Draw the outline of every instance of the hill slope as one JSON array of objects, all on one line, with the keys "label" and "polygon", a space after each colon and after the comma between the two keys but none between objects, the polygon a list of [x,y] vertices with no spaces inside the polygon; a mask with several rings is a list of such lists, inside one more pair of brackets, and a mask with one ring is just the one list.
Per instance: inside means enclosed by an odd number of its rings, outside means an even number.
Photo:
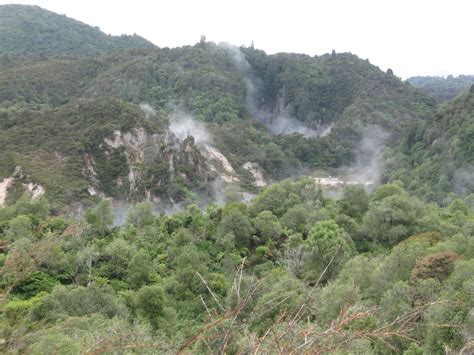
[{"label": "hill slope", "polygon": [[412,77],[407,80],[410,84],[430,94],[440,103],[451,100],[460,94],[461,92],[469,89],[471,85],[474,85],[474,75],[459,75],[457,78],[450,75],[446,78],[440,77],[436,77],[426,76],[428,77],[418,76]]},{"label": "hill slope", "polygon": [[[159,195],[165,191],[175,201],[187,196],[186,190],[209,184],[207,174],[198,174],[201,178],[192,183],[189,177],[182,179],[170,167],[170,162],[161,155],[155,155],[156,165],[139,168],[143,174],[137,183],[129,184],[130,152],[117,151],[121,165],[121,174],[99,175],[98,182],[92,182],[84,173],[83,155],[95,152],[94,161],[100,165],[113,158],[103,154],[104,139],[113,140],[117,130],[124,134],[145,127],[135,117],[145,114],[137,107],[143,104],[153,110],[152,119],[162,127],[162,133],[149,128],[147,136],[169,132],[169,122],[177,122],[200,142],[195,126],[202,127],[208,137],[204,144],[218,150],[202,169],[211,171],[211,160],[217,161],[217,178],[235,182],[246,190],[253,190],[255,175],[247,168],[252,165],[265,180],[280,179],[300,168],[333,168],[351,165],[357,155],[366,125],[376,125],[386,132],[389,139],[373,148],[369,153],[374,154],[386,144],[396,145],[399,137],[413,124],[430,116],[435,104],[428,98],[392,76],[350,54],[341,54],[313,58],[302,55],[280,55],[270,56],[256,50],[232,48],[211,43],[200,44],[190,47],[130,51],[89,59],[62,59],[28,60],[22,63],[4,64],[0,73],[0,94],[3,99],[3,119],[16,125],[6,127],[2,132],[5,151],[14,152],[42,151],[69,157],[77,163],[77,169],[66,169],[77,178],[58,179],[82,188],[67,200],[81,199],[88,195],[88,184],[108,195],[123,198],[144,196],[145,192]],[[70,150],[71,140],[68,133],[58,130],[72,118],[75,132],[80,136],[90,131],[90,112],[79,102],[101,102],[100,120],[94,125],[96,131],[88,144]],[[12,176],[14,165],[29,166],[28,176],[44,185],[48,184],[41,166],[26,163],[27,159],[11,153],[13,161],[0,177]],[[117,102],[127,103],[136,110],[117,126],[113,123]],[[27,132],[44,132],[45,136],[35,142],[23,135]],[[236,65],[235,54],[248,65],[245,70]],[[181,116],[189,116],[191,127],[182,122]],[[46,191],[55,196],[56,187],[46,187]],[[286,125],[283,130],[275,131],[275,127],[282,122]],[[197,168],[185,160],[188,172]],[[21,121],[21,115],[40,118]],[[200,154],[210,155],[205,146]],[[134,187],[125,194],[125,186]],[[314,68],[321,68],[322,78]],[[116,188],[109,186],[112,178]],[[63,171],[63,167],[57,165],[57,171]],[[41,117],[49,119],[44,123]]]},{"label": "hill slope", "polygon": [[[8,37],[8,33],[20,33],[17,55],[27,42],[31,52],[13,60],[5,56],[0,62],[0,135],[3,154],[0,164],[0,180],[11,177],[17,184],[9,184],[11,200],[30,184],[41,185],[52,202],[60,204],[102,196],[137,201],[146,197],[176,201],[195,198],[194,192],[222,195],[222,184],[236,190],[253,192],[266,183],[313,170],[347,169],[362,182],[379,180],[382,168],[381,153],[388,147],[395,150],[403,136],[432,117],[437,106],[434,100],[396,77],[349,53],[334,53],[316,57],[298,54],[268,55],[261,50],[204,42],[174,49],[139,48],[103,53],[120,46],[114,37],[105,36],[96,29],[36,7],[2,6],[0,12],[17,12],[0,31],[0,36]],[[71,52],[63,46],[70,42],[28,42],[43,28],[49,33],[65,26],[64,36],[84,43]],[[28,56],[45,50],[42,59]],[[32,25],[25,25],[22,17],[35,20]],[[75,57],[57,58],[67,54],[79,54]],[[21,167],[22,174],[15,173],[15,167]]]},{"label": "hill slope", "polygon": [[64,55],[85,56],[99,54],[115,50],[131,48],[152,48],[154,45],[138,35],[128,36],[110,36],[105,34],[98,29],[62,15],[48,11],[36,6],[10,5],[2,5],[0,9],[0,54],[36,56]]},{"label": "hill slope", "polygon": [[474,85],[470,91],[462,94],[450,103],[440,107],[432,119],[412,129],[406,138],[398,157],[398,167],[392,171],[392,179],[399,179],[405,182],[407,187],[412,191],[430,200],[445,204],[446,193],[453,192],[465,196],[474,193]]}]

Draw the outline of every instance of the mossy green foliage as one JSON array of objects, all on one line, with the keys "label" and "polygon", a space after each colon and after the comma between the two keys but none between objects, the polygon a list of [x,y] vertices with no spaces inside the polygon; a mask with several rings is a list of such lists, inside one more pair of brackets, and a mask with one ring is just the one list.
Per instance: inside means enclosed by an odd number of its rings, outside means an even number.
[{"label": "mossy green foliage", "polygon": [[473,178],[474,174],[474,150],[472,142],[474,141],[474,93],[465,92],[451,102],[440,106],[436,115],[425,123],[416,125],[409,131],[395,157],[389,171],[392,179],[398,179],[404,181],[408,189],[425,198],[443,204],[449,203],[453,198],[449,193],[453,192],[459,195],[466,196],[474,192]]},{"label": "mossy green foliage", "polygon": [[[3,246],[2,287],[5,293],[0,329],[6,342],[2,350],[43,351],[52,347],[46,340],[54,336],[55,351],[78,353],[82,348],[103,349],[94,337],[101,336],[116,349],[140,350],[149,345],[155,349],[177,350],[197,334],[208,334],[185,346],[189,350],[219,349],[225,340],[226,331],[230,329],[229,346],[239,349],[253,349],[253,337],[262,337],[271,328],[283,335],[286,324],[284,314],[304,313],[291,326],[303,335],[306,329],[329,329],[347,316],[334,338],[321,337],[325,348],[351,352],[355,347],[366,354],[376,348],[381,352],[423,351],[431,354],[470,348],[464,336],[470,327],[469,309],[473,307],[472,286],[474,272],[473,213],[463,201],[459,200],[444,208],[424,203],[408,194],[400,184],[383,185],[371,194],[364,193],[360,187],[348,186],[341,201],[324,197],[311,179],[302,178],[267,187],[251,204],[232,203],[219,207],[211,204],[204,210],[191,206],[174,215],[156,215],[150,202],[138,204],[131,210],[123,227],[111,227],[111,202],[105,199],[96,208],[86,211],[86,221],[48,216],[47,203],[22,197],[14,206],[0,209],[0,238]],[[282,335],[279,342],[294,350],[305,342],[304,336]],[[396,321],[414,313],[420,316],[409,320],[411,326],[401,332]],[[238,317],[225,320],[226,315],[242,305]],[[19,231],[17,220],[28,219],[27,230]],[[276,344],[269,339],[261,344],[268,349]],[[354,209],[347,209],[351,200],[358,206]],[[387,330],[385,336],[377,332],[382,327]],[[415,208],[418,218],[409,218]],[[13,232],[22,234],[10,239]]]}]

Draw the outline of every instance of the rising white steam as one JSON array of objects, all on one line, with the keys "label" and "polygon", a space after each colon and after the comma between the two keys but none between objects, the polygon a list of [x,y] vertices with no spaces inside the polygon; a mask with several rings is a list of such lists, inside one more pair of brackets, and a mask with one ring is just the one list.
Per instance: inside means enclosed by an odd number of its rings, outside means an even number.
[{"label": "rising white steam", "polygon": [[278,134],[287,135],[296,133],[301,134],[308,138],[311,137],[322,137],[328,135],[332,129],[332,125],[321,126],[316,129],[306,126],[300,121],[283,112],[279,112],[276,114],[270,114],[260,107],[258,103],[258,97],[257,93],[262,84],[261,80],[256,77],[252,72],[251,67],[240,49],[227,43],[218,44],[228,53],[235,67],[245,82],[247,95],[246,99],[249,109],[253,116],[259,119],[266,126],[268,130],[274,134]]},{"label": "rising white steam", "polygon": [[178,137],[181,141],[185,139],[189,136],[193,136],[196,144],[210,144],[211,140],[210,135],[203,123],[197,121],[190,115],[179,110],[174,110],[171,116],[170,121],[170,125],[169,127],[172,133]]},{"label": "rising white steam", "polygon": [[380,183],[380,181],[383,171],[384,166],[383,151],[385,147],[385,143],[389,137],[389,133],[379,126],[371,125],[364,128],[362,132],[362,138],[359,146],[357,150],[357,154],[355,163],[347,169],[348,174],[348,178],[350,181],[359,182],[363,184],[375,186]]}]

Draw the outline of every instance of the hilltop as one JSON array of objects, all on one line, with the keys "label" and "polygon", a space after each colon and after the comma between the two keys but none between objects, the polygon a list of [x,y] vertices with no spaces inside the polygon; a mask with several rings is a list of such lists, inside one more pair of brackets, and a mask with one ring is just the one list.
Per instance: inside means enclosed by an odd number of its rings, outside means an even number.
[{"label": "hilltop", "polygon": [[21,56],[31,56],[35,57],[42,56],[87,56],[101,54],[116,50],[121,50],[131,48],[154,48],[152,43],[137,35],[129,36],[111,36],[104,33],[98,28],[87,25],[79,21],[48,11],[37,6],[19,5],[1,5],[0,10],[0,53],[4,55]]}]

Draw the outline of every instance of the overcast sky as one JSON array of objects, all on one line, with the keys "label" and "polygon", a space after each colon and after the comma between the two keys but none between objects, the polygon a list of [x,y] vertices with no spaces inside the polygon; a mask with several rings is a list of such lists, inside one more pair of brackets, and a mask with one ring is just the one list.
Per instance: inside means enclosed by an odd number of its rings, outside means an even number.
[{"label": "overcast sky", "polygon": [[287,1],[273,0],[240,0],[236,1],[216,0],[135,0],[131,1],[119,0],[44,0],[6,1],[0,0],[0,4],[12,3],[35,4],[52,11],[60,13],[98,27],[106,33],[117,35],[137,33],[161,47],[174,47],[198,42],[201,35],[205,35],[207,40],[249,46],[253,40],[256,47],[269,53],[282,52],[296,52],[317,55],[327,53],[334,49],[338,52],[352,52],[385,70],[391,67],[397,76],[404,78],[415,75],[445,75],[474,74],[474,0],[452,0],[448,1],[430,0],[291,0]]}]

